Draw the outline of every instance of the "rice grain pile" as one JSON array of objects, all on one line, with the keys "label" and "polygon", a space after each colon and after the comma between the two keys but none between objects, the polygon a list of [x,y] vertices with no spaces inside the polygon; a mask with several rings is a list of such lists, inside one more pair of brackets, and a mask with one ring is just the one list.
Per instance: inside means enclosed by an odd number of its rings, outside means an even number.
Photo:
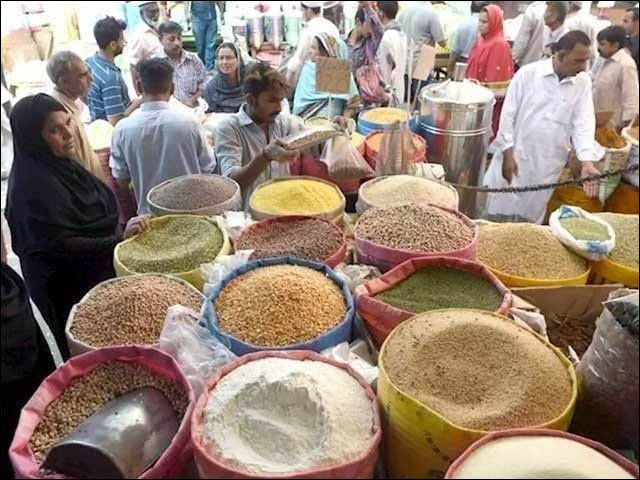
[{"label": "rice grain pile", "polygon": [[267,223],[259,228],[253,229],[242,234],[235,243],[236,250],[243,250],[250,249],[255,250],[250,259],[256,259],[283,256],[290,256],[318,262],[324,262],[341,248],[343,241],[343,234],[334,224],[320,219],[312,218],[305,218],[292,221],[285,220]]},{"label": "rice grain pile", "polygon": [[438,208],[429,206],[404,205],[396,207],[368,209],[358,220],[355,230],[356,237],[367,240],[379,245],[402,250],[426,252],[448,252],[464,248],[473,241],[474,230],[458,217]]},{"label": "rice grain pile", "polygon": [[548,227],[525,223],[506,223],[479,227],[478,260],[492,268],[506,274],[525,278],[538,279],[560,279],[573,278],[584,274],[588,267],[587,262],[583,259],[563,246],[561,242],[557,240]]},{"label": "rice grain pile", "polygon": [[204,298],[192,287],[185,285],[177,280],[158,275],[141,275],[118,278],[99,285],[91,291],[89,296],[77,306],[70,331],[75,339],[93,347],[103,347],[115,345],[149,345],[158,343],[169,307],[176,305],[181,305],[199,312]]},{"label": "rice grain pile", "polygon": [[457,196],[454,190],[431,180],[407,175],[395,175],[384,178],[374,180],[363,185],[360,193],[364,201],[373,207],[393,207],[412,203],[420,205],[432,204],[447,208],[455,208],[457,204]]},{"label": "rice grain pile", "polygon": [[595,214],[610,224],[616,233],[616,245],[609,257],[611,261],[636,270],[639,268],[639,249],[638,245],[639,237],[639,215],[632,215],[608,213]]},{"label": "rice grain pile", "polygon": [[219,253],[223,245],[223,235],[218,226],[203,217],[185,215],[164,217],[152,222],[149,229],[130,240],[123,243],[119,249],[119,261],[130,270],[137,273],[176,273],[187,272],[198,268],[201,264],[211,262]]},{"label": "rice grain pile", "polygon": [[569,370],[547,343],[508,319],[480,311],[464,310],[448,310],[427,312],[404,322],[388,338],[383,348],[383,367],[391,382],[399,389],[435,411],[454,424],[464,428],[489,431],[511,428],[538,426],[558,418],[570,404],[573,385]]},{"label": "rice grain pile", "polygon": [[50,449],[59,441],[74,431],[81,423],[94,414],[110,401],[135,389],[146,387],[152,387],[161,391],[167,398],[178,415],[180,421],[185,412],[188,404],[188,396],[181,386],[172,380],[153,374],[141,366],[122,361],[112,361],[101,365],[89,373],[72,381],[58,398],[49,404],[42,419],[38,423],[30,440],[30,445],[38,463],[42,463]]},{"label": "rice grain pile", "polygon": [[252,209],[274,215],[316,215],[331,212],[341,207],[343,200],[336,188],[329,184],[319,181],[292,177],[288,179],[280,180],[259,187],[252,195],[250,203]]},{"label": "rice grain pile", "polygon": [[190,211],[217,205],[230,199],[237,192],[238,186],[228,179],[214,175],[191,175],[178,178],[166,183],[160,187],[153,190],[150,196],[151,201],[162,208],[181,211]]},{"label": "rice grain pile", "polygon": [[341,288],[333,281],[320,272],[310,268],[296,265],[275,265],[256,268],[236,277],[223,288],[215,302],[215,306],[220,330],[252,345],[279,347],[307,342],[314,339],[339,324],[344,318],[347,312],[346,302]]}]

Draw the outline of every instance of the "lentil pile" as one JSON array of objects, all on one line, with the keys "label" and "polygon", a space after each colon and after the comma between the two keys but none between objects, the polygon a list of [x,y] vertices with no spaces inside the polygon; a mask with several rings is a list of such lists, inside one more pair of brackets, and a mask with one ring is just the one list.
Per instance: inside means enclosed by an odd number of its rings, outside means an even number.
[{"label": "lentil pile", "polygon": [[427,179],[406,175],[395,175],[378,180],[374,180],[362,187],[361,194],[364,201],[373,206],[393,207],[411,203],[424,205],[433,204],[448,208],[455,208],[457,203],[456,194],[454,190],[438,183]]},{"label": "lentil pile", "polygon": [[600,127],[596,129],[595,139],[601,146],[605,148],[609,148],[620,149],[626,147],[626,141],[613,129]]},{"label": "lentil pile", "polygon": [[329,222],[313,218],[291,221],[286,221],[271,222],[261,227],[242,234],[235,244],[237,250],[250,249],[254,250],[251,259],[285,256],[291,256],[318,262],[323,262],[339,250],[343,242],[343,236],[339,229]]},{"label": "lentil pile", "polygon": [[368,240],[374,243],[391,248],[413,251],[430,252],[447,252],[464,248],[472,242],[475,231],[456,216],[435,207],[426,206],[404,205],[396,207],[368,209],[358,220],[355,231],[356,237]]},{"label": "lentil pile", "polygon": [[577,277],[585,273],[588,267],[586,261],[563,246],[561,242],[557,240],[548,227],[524,223],[501,224],[482,226],[479,230],[478,259],[490,267],[507,274],[525,278],[548,279],[561,279]]},{"label": "lentil pile", "polygon": [[595,214],[610,224],[616,233],[616,245],[609,258],[614,262],[637,270],[639,267],[639,250],[638,246],[639,234],[639,219],[638,215],[630,215],[610,213]]},{"label": "lentil pile", "polygon": [[253,209],[275,215],[318,215],[339,209],[342,203],[342,199],[335,187],[323,182],[306,179],[291,178],[270,183],[257,189],[251,197],[250,204]]},{"label": "lentil pile", "polygon": [[215,302],[219,328],[224,332],[252,345],[281,347],[310,341],[339,324],[343,319],[347,311],[346,304],[342,291],[337,284],[318,271],[306,267],[294,265],[277,265],[257,268],[237,277],[224,287]]},{"label": "lentil pile", "polygon": [[163,276],[153,275],[144,275],[118,278],[100,285],[93,290],[88,298],[77,306],[70,332],[77,340],[94,347],[103,347],[115,345],[148,345],[158,343],[168,308],[177,304],[199,311],[203,301],[202,295],[191,288],[175,280]]},{"label": "lentil pile", "polygon": [[200,176],[185,176],[174,180],[165,184],[160,188],[154,189],[150,197],[151,201],[162,208],[174,210],[185,211],[195,210],[207,207],[215,206],[228,200],[236,193],[238,187],[232,182],[225,178],[212,175],[204,175]]},{"label": "lentil pile", "polygon": [[557,418],[570,403],[572,395],[572,381],[568,369],[544,341],[512,322],[480,311],[462,310],[427,312],[404,322],[388,338],[383,350],[383,367],[392,383],[399,389],[440,414],[449,421],[461,427],[485,431],[537,426]]},{"label": "lentil pile", "polygon": [[122,244],[119,250],[119,259],[128,269],[137,273],[177,273],[190,271],[196,269],[202,264],[212,261],[219,253],[223,245],[223,235],[219,228],[210,221],[202,217],[185,215],[164,217],[152,222],[150,228],[133,239]]},{"label": "lentil pile", "polygon": [[47,407],[30,440],[30,445],[39,464],[43,462],[49,450],[59,441],[68,435],[87,419],[94,414],[110,401],[130,391],[145,387],[154,387],[165,395],[181,420],[188,406],[188,398],[182,387],[172,380],[155,375],[138,365],[117,361],[113,361],[101,365],[91,372],[72,381],[60,396]]},{"label": "lentil pile", "polygon": [[585,241],[606,241],[610,239],[607,227],[595,221],[582,217],[569,217],[560,219],[559,222],[563,228],[569,232],[576,240]]},{"label": "lentil pile", "polygon": [[375,296],[376,299],[395,307],[416,314],[431,310],[450,308],[476,308],[491,311],[498,310],[503,300],[503,296],[489,281],[465,271],[449,268],[428,268],[417,272],[393,287]]}]

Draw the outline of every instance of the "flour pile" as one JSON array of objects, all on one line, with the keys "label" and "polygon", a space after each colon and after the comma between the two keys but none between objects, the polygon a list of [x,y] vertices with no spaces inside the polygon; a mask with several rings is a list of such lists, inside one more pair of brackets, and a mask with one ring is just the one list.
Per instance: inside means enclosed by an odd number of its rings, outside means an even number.
[{"label": "flour pile", "polygon": [[203,415],[202,440],[211,454],[229,465],[258,475],[291,474],[304,470],[329,467],[354,459],[369,449],[373,438],[373,407],[363,387],[346,371],[323,362],[294,360],[281,358],[266,358],[247,363],[226,375],[211,392]]}]

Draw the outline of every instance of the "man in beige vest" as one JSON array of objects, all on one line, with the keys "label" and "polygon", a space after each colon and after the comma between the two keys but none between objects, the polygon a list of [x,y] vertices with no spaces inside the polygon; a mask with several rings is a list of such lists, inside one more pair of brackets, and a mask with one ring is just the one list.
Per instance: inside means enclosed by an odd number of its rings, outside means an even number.
[{"label": "man in beige vest", "polygon": [[89,171],[99,178],[103,178],[104,174],[99,161],[90,144],[83,124],[80,117],[81,113],[82,100],[86,97],[92,82],[92,77],[86,64],[75,53],[68,51],[62,51],[53,55],[49,60],[47,66],[47,74],[55,86],[51,95],[61,103],[70,115],[71,126],[73,133],[75,148],[74,159]]}]

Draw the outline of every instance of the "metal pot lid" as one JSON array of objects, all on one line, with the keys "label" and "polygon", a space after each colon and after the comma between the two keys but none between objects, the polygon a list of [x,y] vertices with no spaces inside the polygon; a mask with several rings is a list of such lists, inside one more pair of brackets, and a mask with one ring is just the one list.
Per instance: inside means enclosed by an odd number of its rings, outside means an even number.
[{"label": "metal pot lid", "polygon": [[482,105],[493,102],[494,96],[491,90],[477,83],[465,79],[460,82],[448,80],[441,83],[429,85],[423,88],[420,94],[420,101],[423,103],[452,103],[466,105]]}]

